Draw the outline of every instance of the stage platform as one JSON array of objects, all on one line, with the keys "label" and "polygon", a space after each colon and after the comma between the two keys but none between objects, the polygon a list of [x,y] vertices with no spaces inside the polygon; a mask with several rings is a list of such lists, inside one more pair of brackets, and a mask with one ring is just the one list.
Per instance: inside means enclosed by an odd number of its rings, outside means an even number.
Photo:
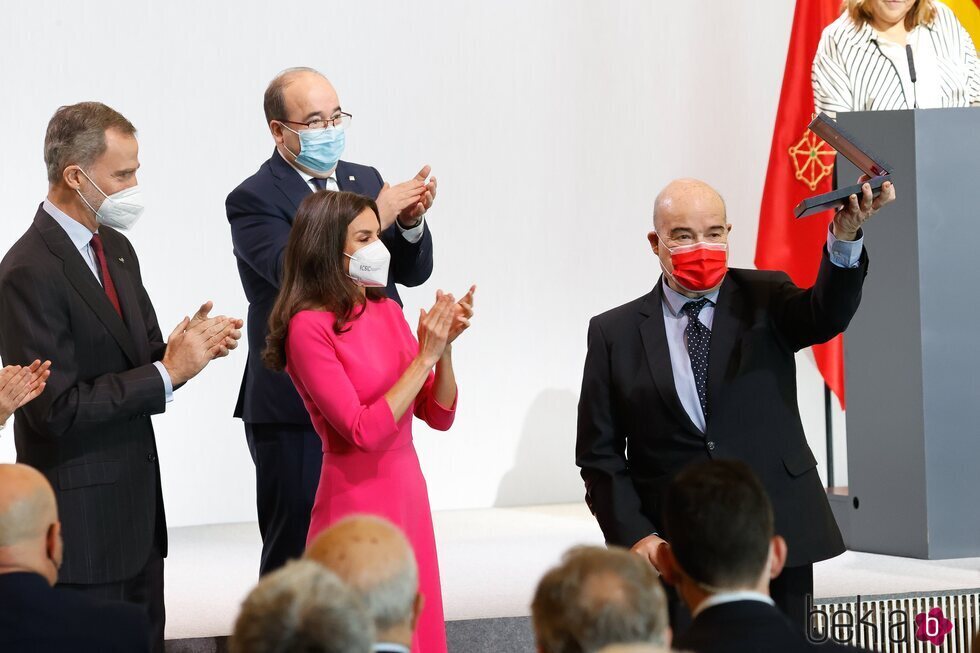
[{"label": "stage platform", "polygon": [[[556,563],[564,551],[577,544],[603,544],[602,536],[592,516],[583,504],[436,512],[434,517],[441,567],[447,626],[452,653],[480,653],[484,651],[533,651],[528,621],[529,605],[537,581],[548,567]],[[230,634],[240,602],[256,582],[260,542],[256,523],[242,523],[170,529],[170,555],[166,563],[167,649],[169,653],[225,650],[223,638]],[[918,560],[852,552],[815,566],[815,592],[818,602],[845,603],[860,594],[862,599],[975,594],[980,586],[980,558],[939,561]]]}]

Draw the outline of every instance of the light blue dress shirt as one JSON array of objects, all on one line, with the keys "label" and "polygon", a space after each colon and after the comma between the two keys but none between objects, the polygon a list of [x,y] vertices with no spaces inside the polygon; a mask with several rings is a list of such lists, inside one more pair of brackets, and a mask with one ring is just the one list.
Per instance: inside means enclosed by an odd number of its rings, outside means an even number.
[{"label": "light blue dress shirt", "polygon": [[[43,208],[57,223],[66,233],[72,243],[77,249],[100,285],[102,285],[95,254],[90,242],[95,234],[86,227],[66,214],[46,198],[43,204]],[[165,389],[166,403],[172,402],[174,397],[173,383],[163,363],[158,361],[153,363],[160,373]]]},{"label": "light blue dress shirt", "polygon": [[[667,341],[676,392],[683,408],[694,424],[703,433],[706,429],[705,419],[700,403],[688,352],[685,330],[688,324],[688,315],[682,311],[684,305],[692,300],[669,288],[665,281],[663,285],[663,314]],[[863,234],[859,231],[856,241],[842,241],[837,239],[829,228],[827,243],[827,250],[831,261],[836,267],[852,269],[858,267],[863,249]],[[706,295],[708,302],[701,310],[698,316],[699,321],[711,331],[715,306],[719,295],[719,289]]]}]

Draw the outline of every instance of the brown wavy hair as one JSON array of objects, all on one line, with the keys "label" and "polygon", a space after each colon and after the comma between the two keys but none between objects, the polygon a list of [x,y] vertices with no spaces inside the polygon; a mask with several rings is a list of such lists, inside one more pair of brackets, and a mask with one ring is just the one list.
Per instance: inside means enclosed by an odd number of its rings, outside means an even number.
[{"label": "brown wavy hair", "polygon": [[[904,21],[906,30],[910,31],[918,25],[930,25],[934,19],[937,11],[933,0],[916,0],[906,15]],[[867,0],[843,0],[841,12],[846,11],[857,28],[861,28],[866,23],[872,23],[873,17],[871,12],[867,5]]]},{"label": "brown wavy hair", "polygon": [[[346,272],[344,249],[346,244],[348,227],[358,215],[369,209],[380,219],[376,203],[369,198],[349,192],[318,191],[308,196],[298,208],[285,250],[283,276],[279,292],[269,318],[265,349],[262,358],[267,367],[280,372],[286,365],[285,344],[290,320],[301,310],[322,308],[335,314],[334,331],[339,334],[349,330],[348,324],[359,316],[364,309],[359,291]],[[366,288],[367,300],[379,301],[387,297],[383,288]]]}]

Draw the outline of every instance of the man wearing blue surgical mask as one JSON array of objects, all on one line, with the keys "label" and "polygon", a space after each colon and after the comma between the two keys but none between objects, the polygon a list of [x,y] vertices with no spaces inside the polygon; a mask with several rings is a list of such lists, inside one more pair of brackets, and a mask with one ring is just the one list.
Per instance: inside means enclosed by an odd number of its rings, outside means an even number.
[{"label": "man wearing blue surgical mask", "polygon": [[212,304],[208,301],[190,318],[183,318],[165,342],[132,244],[120,230],[130,229],[144,211],[136,175],[140,165],[135,126],[115,110],[95,101],[60,107],[49,122],[43,144],[49,191],[24,234],[0,262],[0,353],[5,363],[27,365],[39,358],[55,362],[43,393],[18,410],[14,426],[17,460],[41,471],[53,486],[61,516],[66,552],[58,575],[59,589],[137,604],[146,612],[151,629],[148,639],[150,650],[163,652],[165,616],[163,584],[167,534],[157,449],[151,415],[164,413],[178,390],[214,359],[228,354],[241,336],[242,320],[207,316]]},{"label": "man wearing blue surgical mask", "polygon": [[381,239],[391,258],[386,279],[382,283],[389,297],[401,303],[396,285],[417,286],[429,279],[432,269],[432,238],[424,217],[436,196],[436,181],[427,164],[409,181],[389,187],[375,168],[342,161],[353,116],[343,109],[334,86],[320,73],[309,68],[292,68],[279,73],[268,86],[264,98],[265,119],[276,146],[270,158],[227,196],[226,209],[240,276],[249,305],[248,324],[249,356],[234,416],[244,420],[247,441],[255,467],[259,527],[263,542],[260,571],[264,575],[303,553],[322,462],[322,445],[300,398],[287,374],[266,369],[261,359],[267,332],[268,317],[279,290],[285,248],[295,212],[305,197],[316,191],[350,191],[376,199],[382,224]]}]

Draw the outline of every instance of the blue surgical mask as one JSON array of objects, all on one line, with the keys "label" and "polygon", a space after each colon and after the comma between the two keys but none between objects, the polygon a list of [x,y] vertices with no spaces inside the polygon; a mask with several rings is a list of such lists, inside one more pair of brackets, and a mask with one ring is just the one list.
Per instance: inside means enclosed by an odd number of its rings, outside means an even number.
[{"label": "blue surgical mask", "polygon": [[313,172],[323,174],[330,172],[335,168],[344,150],[346,138],[344,127],[330,127],[297,131],[283,125],[287,129],[298,135],[300,139],[300,152],[296,154],[283,145],[295,157],[296,163]]}]

